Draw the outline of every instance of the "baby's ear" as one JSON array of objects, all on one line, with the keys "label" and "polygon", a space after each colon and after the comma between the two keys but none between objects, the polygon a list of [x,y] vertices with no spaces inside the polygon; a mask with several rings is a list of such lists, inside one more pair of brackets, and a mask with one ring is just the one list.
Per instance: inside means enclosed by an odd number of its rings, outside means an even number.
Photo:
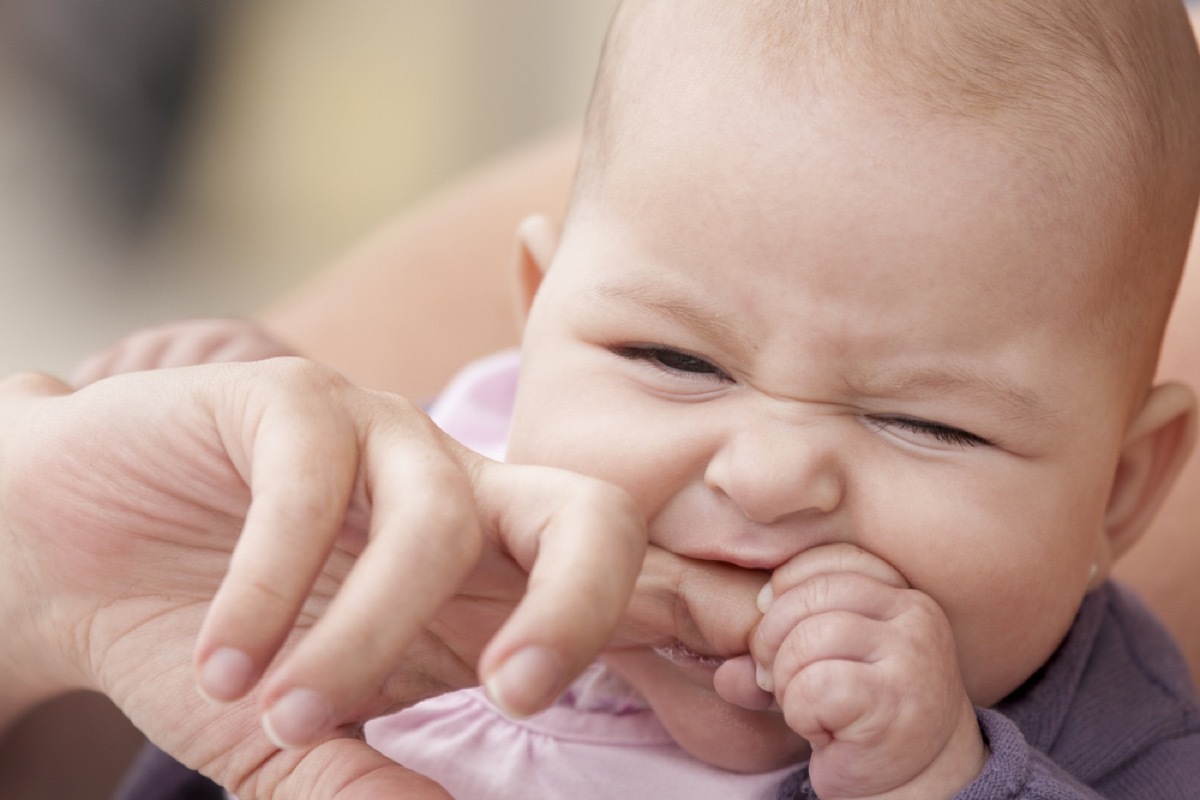
[{"label": "baby's ear", "polygon": [[520,318],[524,319],[528,312],[545,273],[549,268],[557,249],[559,233],[556,223],[548,216],[541,214],[527,216],[518,226],[516,234],[515,294]]},{"label": "baby's ear", "polygon": [[1126,435],[1106,510],[1105,527],[1109,561],[1115,560],[1140,538],[1159,509],[1191,452],[1196,433],[1197,417],[1196,398],[1190,388],[1178,383],[1166,383],[1153,388],[1132,423]]}]

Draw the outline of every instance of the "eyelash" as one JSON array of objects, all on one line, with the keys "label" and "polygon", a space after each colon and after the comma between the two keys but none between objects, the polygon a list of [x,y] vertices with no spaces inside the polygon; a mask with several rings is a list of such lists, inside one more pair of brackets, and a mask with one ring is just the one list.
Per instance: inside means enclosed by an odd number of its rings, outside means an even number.
[{"label": "eyelash", "polygon": [[612,346],[611,351],[620,357],[633,361],[643,362],[665,372],[678,375],[701,376],[726,382],[733,381],[723,370],[703,358],[669,347],[645,345]]},{"label": "eyelash", "polygon": [[[645,345],[612,346],[611,351],[620,357],[633,361],[643,362],[665,372],[678,375],[696,375],[727,382],[733,381],[723,370],[703,358],[669,347]],[[880,429],[892,426],[914,433],[930,437],[944,444],[963,447],[991,446],[991,442],[975,434],[942,423],[903,416],[869,417],[870,421]]]},{"label": "eyelash", "polygon": [[930,437],[944,444],[965,447],[990,446],[991,442],[979,436],[957,428],[936,422],[907,417],[869,417],[870,421],[879,428],[894,426],[911,432]]}]

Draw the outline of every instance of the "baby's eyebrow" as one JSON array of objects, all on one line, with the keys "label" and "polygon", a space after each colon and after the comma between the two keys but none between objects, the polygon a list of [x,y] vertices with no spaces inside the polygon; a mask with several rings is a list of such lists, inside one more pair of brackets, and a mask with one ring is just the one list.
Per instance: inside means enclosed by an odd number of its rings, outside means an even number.
[{"label": "baby's eyebrow", "polygon": [[686,293],[670,291],[656,285],[615,281],[610,281],[598,285],[596,289],[598,295],[624,303],[636,305],[688,328],[708,340],[718,342],[736,356],[742,357],[747,356],[755,349],[747,339],[744,332],[726,320],[724,312],[717,306],[703,301],[687,297]]},{"label": "baby's eyebrow", "polygon": [[1051,427],[1059,420],[1060,414],[1035,393],[1018,385],[1004,374],[941,366],[935,367],[899,368],[856,377],[854,390],[862,396],[892,398],[941,394],[954,394],[998,407],[1014,421],[1042,427]]}]

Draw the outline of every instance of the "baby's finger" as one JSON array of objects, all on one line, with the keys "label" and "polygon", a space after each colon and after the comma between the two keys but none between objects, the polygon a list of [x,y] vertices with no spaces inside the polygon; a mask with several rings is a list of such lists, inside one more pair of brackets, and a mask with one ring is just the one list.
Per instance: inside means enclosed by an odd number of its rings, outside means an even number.
[{"label": "baby's finger", "polygon": [[[225,579],[214,598],[197,643],[196,654],[199,687],[212,699],[227,701],[243,696],[257,681],[285,639],[339,533],[357,474],[358,444],[353,425],[300,375],[298,385],[271,395],[259,420],[244,422],[227,434],[234,461],[248,458],[252,499],[243,531],[233,553]],[[239,435],[251,437],[248,441],[237,441]]]},{"label": "baby's finger", "polygon": [[789,727],[818,749],[830,744],[842,732],[871,713],[876,694],[872,689],[874,678],[868,665],[861,662],[827,660],[812,665],[779,688],[779,703]]},{"label": "baby's finger", "polygon": [[376,694],[414,641],[479,560],[482,539],[467,481],[458,466],[434,449],[417,448],[401,438],[388,448],[386,439],[374,438],[370,444],[368,490],[373,499],[370,541],[322,618],[264,684],[261,704],[266,710],[263,723],[271,739],[282,748],[305,745],[317,740]]},{"label": "baby's finger", "polygon": [[229,342],[232,336],[228,328],[219,328],[214,324],[195,322],[193,330],[183,331],[173,337],[160,354],[158,368],[164,368],[186,366],[231,360],[214,357],[215,353]]},{"label": "baby's finger", "polygon": [[144,371],[157,368],[161,365],[162,354],[170,344],[170,339],[157,328],[132,334],[113,347],[112,356],[106,365],[107,375],[116,375]]},{"label": "baby's finger", "polygon": [[602,482],[549,468],[486,464],[476,474],[475,487],[483,522],[502,540],[517,561],[531,572],[526,595],[480,657],[479,673],[493,700],[512,715],[529,715],[549,705],[612,639],[628,603],[645,554],[647,538],[643,517],[627,493]]},{"label": "baby's finger", "polygon": [[214,319],[210,320],[198,320],[182,323],[172,333],[172,340],[160,357],[159,367],[185,366],[206,363],[255,361],[278,356],[296,355],[293,350],[272,338],[251,321],[235,319]]},{"label": "baby's finger", "polygon": [[142,371],[156,366],[160,354],[167,344],[166,339],[155,329],[130,334],[115,344],[87,358],[76,367],[71,376],[71,385],[78,388],[88,385],[104,378],[126,373]]},{"label": "baby's finger", "polygon": [[776,655],[783,642],[798,625],[814,618],[836,614],[836,619],[845,620],[844,614],[880,621],[892,619],[905,607],[906,591],[859,573],[819,573],[775,599],[754,632],[750,639],[751,652],[757,664],[769,668],[775,663]]},{"label": "baby's finger", "polygon": [[108,366],[113,354],[107,350],[88,357],[77,365],[71,373],[69,379],[71,387],[81,388],[110,375]]},{"label": "baby's finger", "polygon": [[241,338],[234,340],[228,340],[212,350],[209,355],[209,360],[215,362],[235,362],[258,361],[276,357],[296,355],[295,351],[288,346],[268,338]]},{"label": "baby's finger", "polygon": [[837,573],[856,573],[897,588],[908,588],[908,583],[902,574],[887,562],[873,554],[849,543],[838,543],[817,547],[804,551],[774,571],[769,582],[758,598],[759,610],[765,613],[776,596],[818,575]]},{"label": "baby's finger", "polygon": [[760,688],[772,692],[791,683],[797,675],[813,665],[823,662],[854,663],[876,663],[886,647],[887,636],[886,623],[850,611],[832,610],[805,618],[790,630],[778,649],[768,668],[760,667],[756,669],[756,678]]}]

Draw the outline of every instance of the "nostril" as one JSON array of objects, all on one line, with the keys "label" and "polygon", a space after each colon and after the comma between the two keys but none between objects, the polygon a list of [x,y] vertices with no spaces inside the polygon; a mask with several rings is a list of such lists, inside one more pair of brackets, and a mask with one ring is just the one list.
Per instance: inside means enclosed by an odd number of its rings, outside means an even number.
[{"label": "nostril", "polygon": [[834,449],[803,446],[786,436],[772,436],[768,430],[760,433],[743,432],[719,450],[709,462],[704,475],[705,487],[722,501],[733,505],[745,519],[757,525],[768,526],[798,515],[828,514],[836,510],[844,501],[846,490],[845,478]]}]

